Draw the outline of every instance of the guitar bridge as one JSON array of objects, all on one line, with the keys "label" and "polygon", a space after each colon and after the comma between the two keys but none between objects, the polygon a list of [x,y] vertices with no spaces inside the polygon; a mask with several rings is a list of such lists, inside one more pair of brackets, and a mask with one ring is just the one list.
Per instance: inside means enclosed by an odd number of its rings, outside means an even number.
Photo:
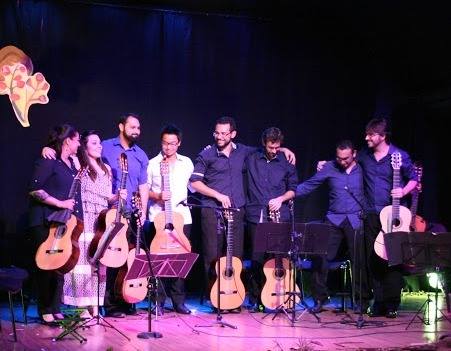
[{"label": "guitar bridge", "polygon": [[52,249],[50,250],[46,250],[46,254],[53,254],[62,253],[63,251],[63,249]]},{"label": "guitar bridge", "polygon": [[236,294],[239,292],[236,290],[231,290],[231,291],[229,290],[225,291],[221,290],[220,293],[220,294],[227,295],[231,295]]}]

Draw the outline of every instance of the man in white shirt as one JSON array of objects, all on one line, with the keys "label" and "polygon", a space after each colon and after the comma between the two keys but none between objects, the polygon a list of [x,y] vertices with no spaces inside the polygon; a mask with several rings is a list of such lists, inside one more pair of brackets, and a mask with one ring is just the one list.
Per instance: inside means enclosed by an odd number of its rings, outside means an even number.
[{"label": "man in white shirt", "polygon": [[[181,138],[182,134],[180,129],[173,125],[167,125],[162,129],[161,136],[161,152],[149,161],[148,172],[149,196],[149,221],[152,222],[150,227],[151,237],[164,231],[164,225],[160,228],[158,227],[162,216],[164,224],[165,215],[170,209],[175,225],[178,218],[183,220],[183,233],[177,233],[181,239],[185,239],[185,243],[189,244],[186,237],[189,237],[192,223],[192,218],[189,208],[181,204],[187,201],[189,179],[193,171],[193,163],[188,157],[178,154],[177,151],[181,143]],[[172,301],[174,309],[177,313],[190,314],[191,312],[185,305],[185,299],[184,280],[181,278],[163,278],[166,290]],[[162,307],[167,296],[159,296],[157,303]],[[170,182],[164,185],[164,179]],[[161,247],[155,247],[154,250],[159,250]],[[180,241],[182,247],[184,241]],[[164,252],[163,248],[162,250],[158,252]],[[163,312],[162,308],[159,312]],[[151,249],[152,253],[152,242]]]}]

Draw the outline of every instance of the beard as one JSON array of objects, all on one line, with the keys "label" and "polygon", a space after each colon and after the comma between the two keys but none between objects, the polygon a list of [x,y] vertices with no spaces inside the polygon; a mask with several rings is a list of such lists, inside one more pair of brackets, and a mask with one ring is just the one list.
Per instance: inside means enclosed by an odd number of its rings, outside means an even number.
[{"label": "beard", "polygon": [[139,138],[139,135],[135,134],[128,134],[124,133],[124,137],[130,144],[131,145],[135,144]]},{"label": "beard", "polygon": [[216,145],[219,151],[220,149],[220,151],[226,148],[232,141],[231,139],[228,141],[224,141],[222,145],[218,145],[218,141],[216,141]]}]

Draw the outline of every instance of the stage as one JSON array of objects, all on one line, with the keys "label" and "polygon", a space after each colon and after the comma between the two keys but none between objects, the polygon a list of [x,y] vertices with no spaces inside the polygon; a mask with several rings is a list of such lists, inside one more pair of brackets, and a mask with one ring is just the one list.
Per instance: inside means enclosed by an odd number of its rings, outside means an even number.
[{"label": "stage", "polygon": [[[152,330],[162,334],[162,339],[137,339],[137,333],[148,331],[147,315],[144,303],[139,304],[139,314],[123,318],[107,318],[108,322],[129,337],[129,341],[112,328],[96,325],[78,332],[88,340],[83,345],[70,335],[59,341],[52,341],[62,330],[41,325],[37,320],[34,305],[29,306],[27,314],[29,321],[28,325],[17,323],[18,342],[14,344],[9,313],[6,303],[1,305],[2,327],[0,350],[72,350],[78,348],[85,350],[158,350],[166,351],[191,350],[317,350],[356,350],[377,349],[436,350],[437,341],[443,336],[442,345],[451,339],[445,336],[451,333],[451,323],[444,319],[435,322],[435,301],[432,293],[429,316],[431,325],[424,325],[419,318],[415,318],[413,323],[405,330],[419,308],[426,299],[426,293],[403,294],[400,316],[395,319],[363,317],[365,322],[380,321],[385,323],[381,326],[376,326],[365,323],[362,329],[357,328],[355,321],[359,317],[349,309],[347,315],[333,312],[340,301],[334,299],[319,316],[320,323],[310,314],[301,309],[295,315],[300,319],[292,325],[289,319],[282,313],[272,320],[273,314],[257,313],[251,313],[243,308],[240,314],[233,313],[223,314],[223,321],[236,326],[236,329],[215,325],[218,316],[210,312],[210,308],[199,304],[198,297],[187,300],[187,305],[194,312],[190,315],[179,315],[169,310],[155,320],[152,316]],[[439,308],[447,316],[443,293],[439,297]],[[15,305],[16,318],[21,321],[21,310]],[[451,340],[450,346],[442,350],[451,349]],[[351,321],[344,325],[342,321]]]}]

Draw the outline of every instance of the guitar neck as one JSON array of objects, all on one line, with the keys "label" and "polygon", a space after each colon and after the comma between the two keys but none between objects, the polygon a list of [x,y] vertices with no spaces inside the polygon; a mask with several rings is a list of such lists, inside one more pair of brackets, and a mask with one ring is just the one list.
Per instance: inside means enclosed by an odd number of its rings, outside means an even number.
[{"label": "guitar neck", "polygon": [[233,217],[232,212],[229,212],[227,220],[227,247],[226,264],[226,268],[229,272],[232,268],[233,247]]},{"label": "guitar neck", "polygon": [[[392,207],[393,207],[392,211],[392,215],[393,219],[399,220],[400,216],[400,209],[399,211],[400,203],[400,198],[393,198],[392,201]],[[400,170],[398,169],[394,169],[393,172],[393,189],[401,187],[400,186]]]},{"label": "guitar neck", "polygon": [[74,199],[75,196],[77,192],[78,188],[80,184],[80,179],[78,175],[73,179],[71,186],[70,191],[69,189],[68,199]]},{"label": "guitar neck", "polygon": [[[165,200],[164,203],[165,220],[166,224],[174,223],[173,222],[172,208],[172,204],[171,200]],[[170,190],[170,178],[168,173],[164,173],[166,174],[163,174],[163,190],[169,192]]]},{"label": "guitar neck", "polygon": [[[120,222],[121,214],[123,206],[123,201],[119,196],[118,202],[117,213],[116,211],[115,221],[116,223]],[[122,171],[120,182],[119,186],[118,191],[126,188],[126,179],[128,172],[129,171]]]}]

